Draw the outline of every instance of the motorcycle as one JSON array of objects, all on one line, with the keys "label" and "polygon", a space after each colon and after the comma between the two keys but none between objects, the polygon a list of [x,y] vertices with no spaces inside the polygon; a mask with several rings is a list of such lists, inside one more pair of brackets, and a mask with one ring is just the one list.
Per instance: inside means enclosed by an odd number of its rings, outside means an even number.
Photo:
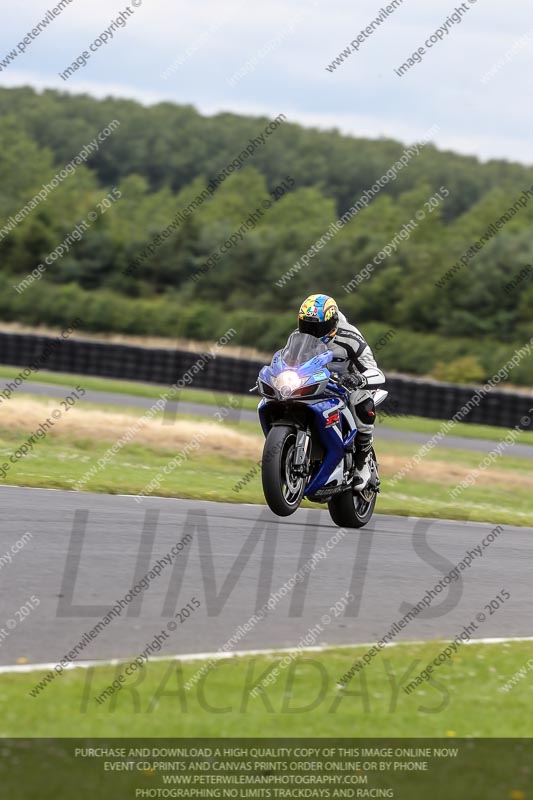
[{"label": "motorcycle", "polygon": [[[349,406],[349,393],[340,383],[340,375],[327,367],[334,355],[321,340],[308,334],[294,332],[283,349],[275,353],[270,365],[262,367],[255,387],[262,397],[258,407],[258,413],[265,439],[262,461],[262,487],[267,504],[275,514],[285,517],[295,513],[304,498],[320,503],[326,503],[333,522],[342,527],[361,528],[369,522],[373,514],[380,485],[376,457],[373,449],[370,456],[371,479],[363,490],[353,488],[355,468],[353,445],[357,430],[355,420]],[[376,406],[384,401],[389,392],[376,390],[374,401]]]}]

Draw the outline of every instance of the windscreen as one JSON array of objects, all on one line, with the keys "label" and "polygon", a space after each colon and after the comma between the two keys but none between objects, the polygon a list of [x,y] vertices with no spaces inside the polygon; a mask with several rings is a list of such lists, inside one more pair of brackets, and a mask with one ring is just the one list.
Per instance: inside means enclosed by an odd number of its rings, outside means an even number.
[{"label": "windscreen", "polygon": [[282,357],[285,363],[289,366],[296,366],[306,362],[318,355],[327,351],[326,345],[319,339],[311,335],[298,332],[294,332],[290,337],[282,353]]}]

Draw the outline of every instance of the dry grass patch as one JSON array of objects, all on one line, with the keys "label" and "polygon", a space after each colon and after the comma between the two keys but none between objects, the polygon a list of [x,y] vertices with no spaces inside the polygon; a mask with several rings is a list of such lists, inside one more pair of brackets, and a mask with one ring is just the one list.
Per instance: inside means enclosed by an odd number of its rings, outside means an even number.
[{"label": "dry grass patch", "polygon": [[[162,418],[144,419],[143,414],[135,415],[111,411],[73,407],[67,412],[63,411],[62,415],[48,431],[48,435],[55,438],[88,439],[113,442],[135,426],[140,425],[131,442],[150,446],[158,450],[179,450],[200,432],[208,434],[202,444],[202,452],[225,455],[229,457],[257,459],[261,455],[262,442],[259,438],[234,431],[215,421],[196,422],[176,419],[171,425],[163,425]],[[0,404],[0,427],[12,431],[19,431],[27,435],[38,429],[58,406],[58,401],[53,401],[23,398]]]},{"label": "dry grass patch", "polygon": [[[177,419],[171,424],[163,424],[162,416],[146,420],[143,413],[127,413],[111,410],[72,407],[59,418],[47,434],[54,438],[104,441],[114,442],[129,431],[138,427],[130,442],[148,446],[157,451],[179,451],[201,432],[207,434],[202,443],[202,451],[206,454],[217,454],[228,458],[257,460],[262,455],[263,437],[238,432],[217,421],[193,421]],[[0,405],[0,428],[21,433],[21,441],[41,426],[58,406],[58,400],[39,398],[22,397]],[[406,478],[413,481],[450,485],[454,485],[465,479],[475,467],[451,461],[439,460],[434,453],[407,473]],[[533,473],[514,469],[502,469],[497,463],[478,475],[476,482],[478,486],[505,485],[511,479],[514,487],[533,491]],[[391,477],[408,463],[410,457],[382,452],[378,454],[381,477]],[[479,463],[485,455],[479,452]]]},{"label": "dry grass patch", "polygon": [[[405,477],[411,480],[455,485],[470,475],[475,467],[456,463],[449,461],[442,461],[426,458],[408,472]],[[512,479],[513,487],[530,489],[533,494],[533,474],[529,472],[521,472],[515,469],[499,469],[492,465],[476,477],[476,485],[505,485]],[[378,453],[378,458],[380,469],[380,475],[384,478],[391,477],[405,467],[410,457]],[[479,463],[483,460],[484,454],[479,452]]]}]

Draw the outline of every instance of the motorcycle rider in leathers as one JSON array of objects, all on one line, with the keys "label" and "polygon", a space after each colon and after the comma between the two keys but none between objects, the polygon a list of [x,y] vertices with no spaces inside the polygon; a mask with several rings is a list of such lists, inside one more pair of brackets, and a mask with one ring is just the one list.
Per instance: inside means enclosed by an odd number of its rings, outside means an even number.
[{"label": "motorcycle rider in leathers", "polygon": [[336,303],[329,295],[315,294],[309,296],[301,305],[298,316],[298,328],[301,333],[311,334],[322,340],[333,354],[330,370],[339,373],[339,382],[349,391],[350,409],[356,421],[357,431],[354,443],[355,471],[353,486],[359,490],[364,489],[370,480],[369,456],[372,448],[375,417],[374,392],[385,383],[385,376],[378,367],[372,351],[360,331],[348,322],[345,316],[340,312]]}]

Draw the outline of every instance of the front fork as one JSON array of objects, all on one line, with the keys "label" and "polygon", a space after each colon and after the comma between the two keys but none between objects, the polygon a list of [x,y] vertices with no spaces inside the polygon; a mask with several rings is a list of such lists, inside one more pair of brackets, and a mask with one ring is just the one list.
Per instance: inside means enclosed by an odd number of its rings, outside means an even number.
[{"label": "front fork", "polygon": [[293,464],[295,473],[298,475],[305,476],[308,472],[308,454],[311,437],[309,430],[299,430],[296,439],[294,460]]}]

